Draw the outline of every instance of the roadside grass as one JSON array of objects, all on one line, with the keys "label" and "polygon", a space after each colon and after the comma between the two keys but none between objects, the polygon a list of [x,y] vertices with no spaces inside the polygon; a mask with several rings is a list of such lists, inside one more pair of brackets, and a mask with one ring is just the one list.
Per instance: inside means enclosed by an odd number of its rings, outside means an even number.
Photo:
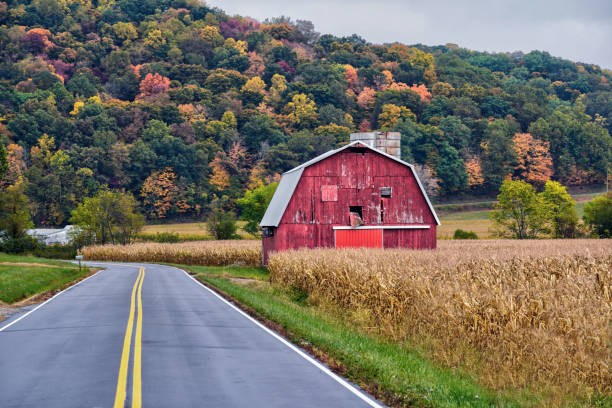
[{"label": "roadside grass", "polygon": [[89,268],[83,268],[79,271],[78,266],[66,262],[51,260],[29,256],[20,256],[0,254],[0,301],[11,304],[41,293],[62,288],[67,284],[90,273]]},{"label": "roadside grass", "polygon": [[278,289],[266,284],[236,284],[231,278],[248,278],[260,281],[269,279],[266,268],[181,266],[201,281],[213,286],[255,312],[259,316],[278,324],[286,331],[285,335],[295,343],[307,349],[341,374],[375,395],[383,402],[394,407],[520,407],[537,405],[542,402],[537,394],[525,390],[498,392],[483,387],[472,377],[459,369],[444,368],[430,361],[424,352],[406,343],[394,343],[375,336],[358,332],[355,328],[328,312],[324,308],[311,305],[308,299],[300,293]]}]

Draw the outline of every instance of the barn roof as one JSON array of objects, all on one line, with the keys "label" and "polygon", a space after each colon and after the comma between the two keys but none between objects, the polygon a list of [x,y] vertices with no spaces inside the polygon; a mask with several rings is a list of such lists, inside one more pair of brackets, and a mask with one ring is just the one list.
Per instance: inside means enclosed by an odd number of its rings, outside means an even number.
[{"label": "barn roof", "polygon": [[437,226],[441,224],[427,194],[416,173],[414,166],[395,157],[379,150],[371,147],[359,141],[354,141],[338,149],[331,150],[284,173],[273,197],[260,223],[261,227],[278,227],[286,209],[303,173],[304,169],[344,150],[356,145],[369,149],[401,164],[410,168],[425,199],[436,221]]}]

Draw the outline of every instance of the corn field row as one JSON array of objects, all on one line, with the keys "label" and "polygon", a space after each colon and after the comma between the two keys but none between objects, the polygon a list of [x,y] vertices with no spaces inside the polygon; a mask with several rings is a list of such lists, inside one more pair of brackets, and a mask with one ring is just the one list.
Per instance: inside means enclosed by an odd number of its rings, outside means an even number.
[{"label": "corn field row", "polygon": [[234,241],[208,241],[177,243],[140,243],[129,245],[105,245],[84,247],[82,251],[84,259],[106,261],[141,262],[161,262],[193,265],[216,266],[234,265],[261,266],[261,243],[257,241]]},{"label": "corn field row", "polygon": [[461,366],[477,374],[487,384],[496,388],[546,385],[553,389],[586,395],[594,392],[612,394],[611,350],[612,294],[612,242],[608,240],[542,241],[497,241],[456,241],[440,242],[439,249],[432,251],[385,250],[302,250],[272,254],[269,263],[271,282],[275,285],[307,291],[311,302],[330,307],[363,329],[372,331],[397,341],[410,340],[425,346],[435,358],[450,366]]}]

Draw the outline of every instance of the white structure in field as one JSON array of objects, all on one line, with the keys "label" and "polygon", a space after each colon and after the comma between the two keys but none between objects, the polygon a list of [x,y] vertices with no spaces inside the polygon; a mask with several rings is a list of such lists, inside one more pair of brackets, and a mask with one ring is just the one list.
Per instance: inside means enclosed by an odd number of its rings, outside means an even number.
[{"label": "white structure in field", "polygon": [[46,228],[31,229],[27,230],[27,234],[35,238],[40,242],[46,245],[51,245],[58,244],[65,245],[71,243],[73,239],[73,232],[75,231],[75,227],[72,225],[68,225],[61,229],[44,229]]}]

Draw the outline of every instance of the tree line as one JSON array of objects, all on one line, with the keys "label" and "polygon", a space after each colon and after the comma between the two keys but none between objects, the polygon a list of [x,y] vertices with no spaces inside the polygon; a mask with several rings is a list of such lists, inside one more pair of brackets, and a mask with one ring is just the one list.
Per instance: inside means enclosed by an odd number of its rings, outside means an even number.
[{"label": "tree line", "polygon": [[524,53],[481,53],[450,45],[371,44],[357,35],[338,37],[316,32],[311,22],[280,17],[262,21],[231,15],[194,0],[121,0],[113,2],[71,2],[63,0],[10,0],[0,3],[0,140],[7,151],[7,168],[1,187],[19,186],[27,197],[35,226],[64,226],[82,202],[110,190],[131,193],[133,204],[149,221],[208,218],[216,212],[243,214],[238,200],[247,193],[278,180],[281,173],[322,153],[347,143],[350,132],[382,129],[402,132],[402,159],[425,168],[439,198],[461,195],[496,194],[505,179],[524,180],[541,189],[549,179],[567,185],[601,183],[612,162],[612,73],[595,65],[571,62],[540,51]]}]

